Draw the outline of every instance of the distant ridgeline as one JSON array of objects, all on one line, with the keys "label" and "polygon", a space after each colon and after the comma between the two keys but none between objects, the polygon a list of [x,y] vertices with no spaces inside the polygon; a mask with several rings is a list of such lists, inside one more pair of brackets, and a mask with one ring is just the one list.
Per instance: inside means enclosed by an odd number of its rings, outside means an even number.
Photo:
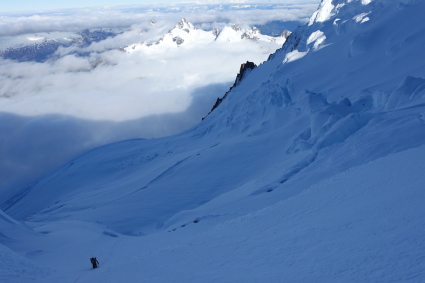
[{"label": "distant ridgeline", "polygon": [[[198,45],[211,43],[215,41],[224,43],[241,41],[244,40],[271,42],[282,45],[291,32],[287,30],[280,31],[280,33],[276,36],[263,35],[259,28],[253,27],[248,29],[244,29],[234,24],[224,27],[221,31],[215,28],[209,31],[198,29],[191,23],[187,19],[183,18],[176,24],[174,28],[169,30],[167,34],[166,34],[158,40],[132,44],[122,49],[129,53],[137,51],[146,51],[152,48],[172,47],[189,46],[193,47]],[[151,24],[154,25],[155,21]]]},{"label": "distant ridgeline", "polygon": [[[30,61],[43,62],[52,57],[53,55],[60,46],[68,47],[72,45],[77,45],[84,48],[94,42],[98,42],[125,32],[126,29],[119,28],[117,29],[102,29],[84,30],[78,33],[61,32],[51,33],[47,32],[43,33],[21,35],[13,37],[0,46],[0,56],[6,59],[16,60],[21,62]],[[220,31],[215,28],[210,31],[205,31],[201,29],[196,29],[187,19],[182,19],[178,24],[165,35],[155,42],[143,42],[117,48],[118,50],[130,53],[142,49],[155,46],[161,49],[162,45],[184,46],[189,43],[193,44],[204,43],[205,39],[209,41],[234,41],[247,40],[273,42],[280,45],[283,44],[291,32],[287,30],[280,31],[277,36],[271,36],[262,34],[259,28],[254,27],[250,29],[243,29],[234,24],[229,27],[225,27]],[[156,21],[152,18],[151,25],[155,25]],[[263,28],[267,30],[266,25]]]},{"label": "distant ridgeline", "polygon": [[50,58],[53,53],[61,46],[67,47],[77,43],[82,47],[87,46],[94,42],[98,42],[110,37],[116,36],[118,33],[106,30],[90,30],[86,29],[79,33],[74,33],[70,35],[69,33],[64,33],[65,38],[55,38],[49,33],[40,33],[32,35],[24,35],[16,36],[18,42],[7,47],[0,46],[0,56],[6,59],[16,60],[21,62],[30,61],[43,62]]}]

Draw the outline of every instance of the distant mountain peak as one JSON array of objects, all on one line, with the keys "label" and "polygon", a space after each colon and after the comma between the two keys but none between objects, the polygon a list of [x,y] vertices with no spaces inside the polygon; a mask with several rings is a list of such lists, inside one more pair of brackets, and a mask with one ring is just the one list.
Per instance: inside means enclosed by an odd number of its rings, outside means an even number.
[{"label": "distant mountain peak", "polygon": [[235,24],[233,24],[232,23],[231,28],[236,31],[240,31],[243,29]]},{"label": "distant mountain peak", "polygon": [[244,38],[256,41],[260,40],[259,39],[258,35],[262,34],[261,33],[259,29],[255,27],[250,28],[252,29],[245,30],[245,32],[241,35],[241,39],[245,39]]},{"label": "distant mountain peak", "polygon": [[285,39],[288,38],[291,33],[289,30],[286,30],[282,31],[279,35],[279,37],[284,37]]},{"label": "distant mountain peak", "polygon": [[190,30],[194,30],[196,29],[186,18],[182,18],[179,22],[175,27],[176,28],[181,29],[189,33]]},{"label": "distant mountain peak", "polygon": [[216,38],[219,36],[220,32],[217,28],[213,28],[212,31],[211,31]]},{"label": "distant mountain peak", "polygon": [[36,39],[28,38],[28,42],[20,44],[14,47],[11,47],[0,50],[0,57],[3,57],[7,59],[11,59],[21,61],[44,61],[47,57],[58,49],[61,44],[57,41],[46,37],[42,37]]}]

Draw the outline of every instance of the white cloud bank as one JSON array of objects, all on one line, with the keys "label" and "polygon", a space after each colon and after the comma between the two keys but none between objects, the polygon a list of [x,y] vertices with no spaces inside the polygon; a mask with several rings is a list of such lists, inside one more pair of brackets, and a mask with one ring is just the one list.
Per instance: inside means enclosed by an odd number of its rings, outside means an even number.
[{"label": "white cloud bank", "polygon": [[[265,60],[278,46],[272,43],[260,43],[248,40],[229,43],[217,41],[205,46],[169,48],[163,52],[148,54],[141,52],[127,53],[116,49],[130,44],[157,39],[163,35],[183,17],[203,28],[221,27],[230,22],[245,26],[265,23],[271,20],[305,20],[317,5],[306,5],[276,6],[272,9],[224,10],[203,6],[194,10],[189,6],[178,6],[174,12],[166,11],[123,9],[119,10],[100,8],[94,11],[86,10],[37,15],[3,16],[0,20],[0,35],[9,36],[31,32],[68,31],[79,31],[85,28],[101,27],[105,28],[130,27],[126,32],[83,48],[74,46],[59,49],[54,58],[43,63],[14,61],[0,59],[0,157],[0,197],[5,200],[13,192],[87,150],[108,143],[125,139],[158,137],[179,132],[197,123],[211,108],[216,98],[223,95],[233,82],[241,64],[249,60],[258,64]],[[154,27],[149,23],[153,17],[158,22]]]},{"label": "white cloud bank", "polygon": [[148,6],[125,6],[95,7],[76,9],[67,9],[43,12],[0,13],[0,36],[10,36],[22,34],[42,32],[65,31],[77,32],[89,28],[105,28],[128,27],[135,25],[145,25],[154,17],[173,25],[182,18],[188,18],[193,24],[198,25],[211,26],[207,23],[235,23],[239,25],[261,25],[273,20],[286,21],[307,21],[311,15],[317,8],[319,0],[306,0],[304,1],[280,1],[284,3],[251,5],[247,9],[242,5],[208,5],[198,4],[186,5],[180,4]]},{"label": "white cloud bank", "polygon": [[[265,60],[278,46],[274,44],[261,44],[247,40],[239,42],[214,42],[208,46],[188,48],[168,48],[166,52],[148,55],[140,52],[128,53],[116,50],[107,51],[100,54],[93,54],[87,57],[78,57],[74,55],[67,55],[56,61],[41,63],[28,62],[22,63],[6,60],[0,61],[0,107],[3,111],[23,116],[31,116],[51,114],[67,115],[83,119],[96,120],[124,121],[148,116],[185,111],[189,106],[197,88],[219,83],[232,83],[241,63],[250,60],[258,64]],[[103,60],[107,63],[92,67],[98,60]]]}]

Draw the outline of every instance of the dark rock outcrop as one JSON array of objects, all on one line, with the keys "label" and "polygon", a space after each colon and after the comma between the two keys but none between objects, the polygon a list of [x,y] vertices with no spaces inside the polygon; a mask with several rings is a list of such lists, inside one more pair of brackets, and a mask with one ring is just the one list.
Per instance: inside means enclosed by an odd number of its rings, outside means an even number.
[{"label": "dark rock outcrop", "polygon": [[182,45],[180,44],[184,43],[184,39],[178,36],[177,36],[173,38],[173,42],[174,42],[178,45]]},{"label": "dark rock outcrop", "polygon": [[87,29],[85,30],[83,30],[80,34],[83,39],[85,43],[90,44],[93,42],[98,42],[104,40],[109,37],[112,37],[116,35],[117,34],[109,31],[101,30],[90,31]]},{"label": "dark rock outcrop", "polygon": [[290,36],[291,32],[289,30],[286,30],[282,31],[279,35],[279,37],[284,37],[286,39]]},{"label": "dark rock outcrop", "polygon": [[240,70],[236,77],[235,82],[231,88],[226,92],[222,98],[217,98],[216,102],[215,103],[209,113],[204,117],[201,119],[203,120],[218,107],[221,103],[227,96],[233,88],[240,84],[241,81],[257,66],[255,63],[247,61],[246,63],[241,64]]},{"label": "dark rock outcrop", "polygon": [[213,28],[212,31],[211,31],[216,38],[219,36],[220,32],[217,28]]}]

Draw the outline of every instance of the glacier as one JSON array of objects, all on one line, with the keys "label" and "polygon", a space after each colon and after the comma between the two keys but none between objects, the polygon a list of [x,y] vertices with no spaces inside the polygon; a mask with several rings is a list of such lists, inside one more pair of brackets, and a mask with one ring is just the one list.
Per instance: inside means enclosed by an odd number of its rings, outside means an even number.
[{"label": "glacier", "polygon": [[[425,5],[424,0],[323,0],[310,22],[293,32],[280,49],[265,62],[253,69],[229,91],[218,106],[196,126],[176,135],[155,139],[129,140],[99,147],[79,157],[24,189],[1,205],[0,231],[2,262],[0,280],[9,282],[257,282],[424,282],[423,266],[425,215],[424,201],[425,115],[425,70],[422,55],[425,44],[425,27],[421,18]],[[100,262],[100,269],[91,270],[89,259],[95,255]]]}]

